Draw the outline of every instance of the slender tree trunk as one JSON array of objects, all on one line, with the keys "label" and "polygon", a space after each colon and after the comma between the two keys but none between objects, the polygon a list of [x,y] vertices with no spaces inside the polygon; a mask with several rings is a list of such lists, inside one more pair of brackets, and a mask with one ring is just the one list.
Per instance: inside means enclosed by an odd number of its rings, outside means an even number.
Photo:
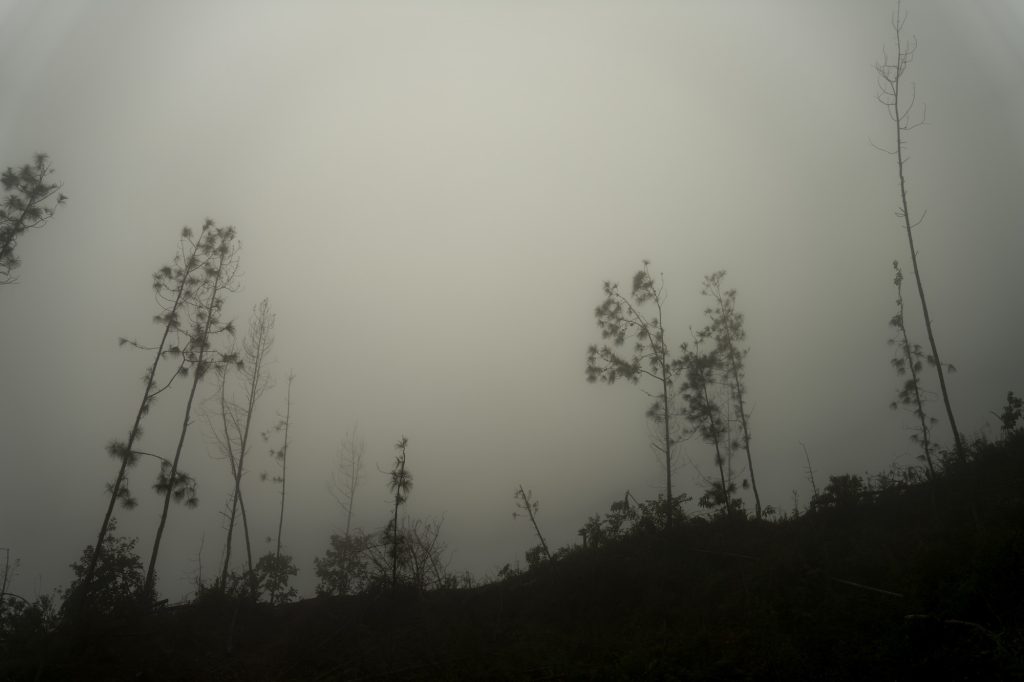
[{"label": "slender tree trunk", "polygon": [[921,303],[929,344],[937,373],[945,409],[952,432],[958,459],[964,461],[966,457],[946,386],[944,370],[935,339],[930,314],[927,304],[914,243],[906,189],[904,147],[904,133],[907,126],[906,119],[910,112],[910,108],[905,112],[900,112],[900,84],[904,70],[909,62],[909,54],[901,44],[901,29],[902,23],[897,15],[895,24],[897,49],[898,54],[895,76],[890,79],[893,100],[891,105],[896,126],[897,143],[896,148],[900,189],[901,211],[908,240],[915,280]]},{"label": "slender tree trunk", "polygon": [[672,445],[671,434],[668,377],[664,351],[662,357],[662,398],[664,429],[665,447],[666,483],[666,527],[671,528],[674,524],[674,505],[672,487],[672,470],[671,451]]},{"label": "slender tree trunk", "polygon": [[232,505],[229,520],[229,524],[225,546],[225,552],[219,584],[222,590],[226,589],[230,563],[232,552],[233,532],[236,521],[236,515],[239,501],[237,493],[232,496]]},{"label": "slender tree trunk", "polygon": [[88,594],[102,551],[116,503],[123,485],[136,438],[139,433],[142,420],[147,411],[155,382],[156,372],[172,328],[171,321],[174,317],[180,304],[185,287],[184,280],[190,273],[186,271],[171,310],[168,315],[168,322],[165,326],[151,366],[148,372],[144,396],[140,404],[126,443],[116,478],[112,487],[109,501],[86,573],[82,580],[80,589],[83,594]]},{"label": "slender tree trunk", "polygon": [[235,481],[235,495],[238,500],[242,518],[246,549],[248,569],[251,573],[254,568],[251,544],[251,537],[247,521],[247,515],[240,486],[241,478],[244,472],[244,458],[248,450],[248,438],[251,428],[252,416],[254,411],[257,394],[257,387],[262,369],[263,355],[259,353],[250,388],[244,428],[241,437],[237,471]]},{"label": "slender tree trunk", "polygon": [[291,396],[291,388],[294,377],[294,374],[290,374],[288,381],[288,385],[284,431],[284,442],[282,450],[281,500],[278,529],[277,537],[276,558],[280,559],[281,554],[282,534],[286,494],[286,475],[288,452]]},{"label": "slender tree trunk", "polygon": [[361,454],[357,454],[357,444],[355,440],[355,429],[351,440],[350,463],[350,476],[348,490],[348,505],[346,517],[345,539],[349,539],[354,505],[354,498],[358,482],[359,470]]},{"label": "slender tree trunk", "polygon": [[[168,515],[170,503],[177,477],[178,467],[183,446],[190,420],[191,409],[196,391],[201,378],[201,373],[197,367],[188,399],[178,443],[170,471],[168,489],[165,493],[160,520],[155,538],[147,571],[143,595],[154,595],[155,566],[163,533]],[[204,352],[200,350],[199,360],[201,364]]]},{"label": "slender tree trunk", "polygon": [[[398,540],[398,512],[401,501],[400,493],[396,493],[392,529],[392,589],[397,588]],[[405,463],[404,456],[400,466],[400,477],[404,472],[404,467]]]},{"label": "slender tree trunk", "polygon": [[239,511],[241,516],[249,572],[251,573],[253,569],[252,553],[250,535],[247,522],[247,517],[243,494],[238,486],[239,473],[232,460],[232,472],[236,479],[236,488],[232,498],[232,508],[229,520],[228,536],[226,542],[225,557],[222,570],[220,583],[222,587],[226,586],[232,552],[233,536],[233,531]]},{"label": "slender tree trunk", "polygon": [[248,525],[246,509],[244,503],[244,498],[239,491],[238,501],[239,503],[239,508],[242,520],[248,569],[251,576],[254,570],[253,555],[251,541],[251,536]]},{"label": "slender tree trunk", "polygon": [[142,420],[148,409],[153,398],[168,386],[154,392],[157,369],[172,329],[176,327],[177,313],[186,296],[192,274],[203,266],[203,259],[198,257],[208,224],[204,224],[198,237],[192,242],[191,231],[186,228],[182,232],[179,244],[188,243],[191,247],[186,255],[180,250],[171,266],[158,271],[154,276],[156,289],[160,291],[165,276],[175,272],[174,265],[180,256],[180,271],[177,272],[175,294],[169,309],[165,309],[165,323],[163,333],[147,376],[146,387],[126,443],[117,475],[111,489],[111,494],[90,562],[80,588],[82,594],[88,595],[101,556],[116,502],[119,499]]},{"label": "slender tree trunk", "polygon": [[[929,480],[934,480],[935,474],[931,454],[931,447],[927,422],[927,417],[924,411],[923,403],[923,399],[920,392],[916,370],[914,366],[914,360],[910,353],[908,344],[905,348],[905,353],[914,386],[914,398],[917,406],[916,413],[920,421],[922,432],[922,439],[921,443],[924,452],[929,474]],[[901,325],[901,330],[904,336],[904,343],[909,344],[906,335],[906,329]]]},{"label": "slender tree trunk", "polygon": [[818,496],[818,491],[814,477],[814,472],[809,458],[809,454],[805,444],[800,442],[805,455],[805,459],[807,464],[807,474],[812,487],[813,496],[812,500]]},{"label": "slender tree trunk", "polygon": [[[236,407],[226,399],[227,374],[222,375],[220,402],[225,449],[229,460],[233,481],[232,504],[221,584],[226,584],[232,550],[233,532],[235,527],[237,512],[241,511],[248,569],[250,576],[254,570],[250,536],[241,485],[241,480],[244,473],[244,460],[248,450],[248,441],[256,402],[266,388],[268,380],[263,371],[265,357],[274,342],[271,334],[275,316],[270,312],[269,299],[264,299],[255,309],[250,320],[247,338],[242,343],[246,364],[242,371],[248,378],[244,423],[240,426]],[[239,450],[237,464],[233,455],[232,430],[237,438]],[[229,427],[228,414],[232,419]]]},{"label": "slender tree trunk", "polygon": [[[396,486],[395,501],[392,529],[392,589],[397,589],[397,575],[398,553],[399,549],[398,544],[398,513],[399,507],[402,502],[402,486],[401,484],[404,480],[404,469],[406,461],[405,449],[402,446],[402,453],[399,467],[398,486]],[[404,445],[404,437],[402,442]]]},{"label": "slender tree trunk", "polygon": [[350,530],[352,521],[355,489],[354,485],[350,488],[349,497],[349,505],[347,510],[346,519],[345,538],[348,539],[350,535]]},{"label": "slender tree trunk", "polygon": [[672,528],[674,524],[675,508],[672,487],[672,445],[670,415],[669,379],[670,373],[668,348],[665,339],[662,304],[660,298],[655,295],[654,299],[658,312],[658,324],[660,331],[659,348],[662,391],[662,407],[664,426],[666,479],[666,528]]},{"label": "slender tree trunk", "polygon": [[[708,424],[716,454],[715,462],[719,469],[723,498],[727,514],[727,516],[731,515],[732,509],[725,471],[725,460],[722,455],[720,445],[721,437],[715,424],[714,417],[712,410],[712,404],[706,382],[702,387],[705,408],[707,413]],[[731,479],[731,475],[727,478]]]},{"label": "slender tree trunk", "polygon": [[233,537],[233,532],[236,521],[236,512],[240,511],[242,519],[247,558],[248,570],[253,572],[253,561],[251,547],[251,539],[248,527],[246,513],[240,484],[243,473],[244,457],[247,450],[247,441],[250,430],[252,414],[254,410],[256,385],[259,375],[261,359],[256,365],[251,386],[244,427],[240,435],[238,459],[236,463],[230,451],[230,437],[229,430],[226,420],[226,410],[230,409],[222,393],[221,409],[224,422],[225,439],[229,449],[228,455],[233,477],[232,510],[230,516],[224,563],[222,570],[222,584],[225,584],[229,568]]},{"label": "slender tree trunk", "polygon": [[520,485],[519,492],[519,497],[523,500],[525,508],[529,516],[531,523],[540,542],[545,555],[550,562],[552,559],[548,546],[539,528],[534,515],[533,506],[522,485]]},{"label": "slender tree trunk", "polygon": [[195,364],[192,384],[187,402],[179,439],[169,473],[168,486],[164,498],[160,520],[152,549],[142,595],[149,596],[154,595],[155,566],[169,510],[170,503],[177,477],[178,467],[191,416],[191,410],[198,385],[206,371],[204,363],[210,331],[215,317],[214,311],[216,298],[219,292],[220,272],[218,271],[211,288],[209,303],[206,307],[207,313],[202,336],[202,344]]},{"label": "slender tree trunk", "polygon": [[916,363],[905,324],[902,294],[902,272],[895,262],[897,275],[895,281],[897,292],[897,316],[894,321],[898,322],[897,328],[900,335],[904,358],[907,368],[910,373],[914,397],[915,413],[919,420],[921,427],[921,442],[928,469],[928,476],[930,481],[934,481],[935,473],[931,456],[931,446],[927,421],[927,415],[925,414],[923,398],[920,391],[920,386]]},{"label": "slender tree trunk", "polygon": [[733,379],[737,400],[737,404],[740,414],[740,421],[743,433],[743,441],[748,463],[752,490],[755,498],[755,511],[757,520],[762,518],[762,509],[755,478],[750,447],[750,436],[743,398],[742,385],[739,377],[738,364],[734,349],[730,347],[730,359]]},{"label": "slender tree trunk", "polygon": [[8,584],[10,565],[10,548],[0,548],[0,551],[5,551],[5,558],[2,583],[0,586],[0,599],[2,599],[7,593],[6,589]]},{"label": "slender tree trunk", "polygon": [[233,546],[233,532],[235,527],[239,498],[239,468],[235,461],[231,440],[231,431],[228,424],[228,404],[226,398],[226,381],[227,377],[226,373],[221,376],[220,397],[221,420],[224,437],[224,444],[235,486],[233,491],[231,509],[228,521],[228,529],[225,547],[225,554],[220,579],[220,585],[222,590],[226,589],[229,569]]},{"label": "slender tree trunk", "polygon": [[952,408],[945,380],[945,373],[936,342],[924,291],[914,244],[911,226],[907,212],[907,202],[903,169],[904,162],[901,147],[898,156],[901,197],[903,208],[905,224],[914,272],[915,280],[919,295],[929,343],[940,386],[944,406],[951,428],[958,458],[965,461],[965,452]]}]

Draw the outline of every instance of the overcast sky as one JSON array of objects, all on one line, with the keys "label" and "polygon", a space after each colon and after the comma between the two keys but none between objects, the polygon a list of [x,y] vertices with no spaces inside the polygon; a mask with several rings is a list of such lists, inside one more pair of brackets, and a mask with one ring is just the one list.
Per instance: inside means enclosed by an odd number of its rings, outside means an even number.
[{"label": "overcast sky", "polygon": [[[888,410],[899,383],[889,365],[893,259],[909,263],[906,239],[893,213],[898,201],[896,163],[871,145],[892,145],[894,130],[876,95],[874,64],[892,41],[888,0],[775,2],[182,2],[0,1],[0,167],[17,166],[46,151],[70,200],[47,226],[20,239],[19,283],[0,288],[0,540],[22,563],[12,589],[30,598],[69,582],[70,564],[96,536],[116,468],[103,447],[130,429],[148,356],[117,345],[118,336],[158,341],[150,274],[173,257],[180,228],[209,218],[238,228],[244,284],[226,306],[243,330],[253,304],[268,296],[277,317],[273,389],[258,407],[257,429],[268,428],[284,405],[285,377],[294,370],[288,506],[283,541],[301,569],[297,584],[307,596],[315,584],[312,563],[344,521],[326,486],[342,436],[358,422],[369,457],[356,505],[356,523],[369,531],[383,528],[390,513],[385,473],[404,433],[415,484],[406,510],[414,518],[442,518],[455,570],[489,575],[536,543],[527,522],[513,519],[513,491],[521,482],[540,502],[539,522],[552,546],[571,544],[583,522],[629,490],[643,500],[663,491],[664,472],[648,444],[647,399],[635,386],[585,383],[585,348],[601,339],[593,317],[604,279],[627,283],[646,257],[664,278],[673,346],[703,323],[703,275],[724,268],[746,319],[753,458],[763,502],[785,510],[811,496],[800,441],[808,446],[820,485],[829,474],[874,472],[915,463],[910,414]],[[916,238],[940,350],[959,370],[948,382],[963,432],[993,435],[1007,390],[1024,391],[1020,353],[1024,280],[1024,4],[1007,0],[905,2],[919,47],[910,73],[929,123],[911,134],[908,176],[912,213],[928,212]],[[228,469],[196,422],[181,465],[199,479],[199,509],[172,508],[159,565],[161,592],[175,599],[190,591],[200,556],[205,579],[213,576],[223,548]],[[118,514],[120,534],[136,536],[147,559],[160,512],[148,460],[131,474],[140,508]],[[259,443],[244,485],[259,550],[276,531],[276,492],[257,477],[272,464]],[[183,386],[154,407],[141,446],[161,454],[172,450],[185,399]],[[710,448],[694,439],[682,446],[677,483],[696,498],[713,465]],[[925,345],[918,301],[907,289],[907,319],[915,341]],[[935,434],[945,446],[952,442],[944,417]]]}]

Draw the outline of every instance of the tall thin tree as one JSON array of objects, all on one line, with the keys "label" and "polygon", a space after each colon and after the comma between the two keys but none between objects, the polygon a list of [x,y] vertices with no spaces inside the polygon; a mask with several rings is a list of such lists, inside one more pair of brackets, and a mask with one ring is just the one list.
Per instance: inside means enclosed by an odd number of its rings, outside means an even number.
[{"label": "tall thin tree", "polygon": [[[667,341],[663,320],[665,296],[663,280],[656,284],[649,271],[649,262],[645,260],[642,268],[633,276],[631,292],[628,297],[620,292],[619,285],[606,281],[603,285],[605,300],[595,310],[595,317],[603,339],[610,340],[612,345],[592,345],[588,348],[586,373],[587,381],[611,384],[621,378],[637,385],[642,378],[651,380],[657,386],[654,391],[643,390],[653,401],[647,412],[648,418],[658,426],[661,432],[651,446],[664,457],[666,484],[665,517],[666,527],[673,524],[676,502],[673,496],[672,476],[673,470],[673,447],[681,440],[673,425],[674,412],[672,408],[673,388],[678,370],[674,365]],[[632,355],[621,355],[617,349],[624,345],[628,339],[633,342]],[[653,306],[653,311],[649,314],[642,310],[647,305]]]},{"label": "tall thin tree", "polygon": [[746,337],[743,314],[736,311],[736,289],[722,290],[722,281],[726,273],[723,269],[705,277],[702,294],[711,298],[714,304],[704,311],[710,322],[710,330],[717,344],[717,350],[726,377],[732,401],[741,429],[743,447],[746,454],[751,487],[755,498],[755,514],[758,519],[762,519],[762,509],[753,466],[750,444],[751,440],[748,411],[745,402],[746,386],[745,381],[744,360],[750,349],[743,346]]},{"label": "tall thin tree", "polygon": [[398,568],[400,553],[400,532],[398,520],[399,507],[406,502],[412,487],[412,476],[406,467],[408,438],[403,435],[395,447],[400,454],[396,456],[388,484],[389,489],[394,495],[394,507],[393,518],[390,524],[390,550],[392,563],[391,578],[392,589],[397,588],[398,578]]},{"label": "tall thin tree", "polygon": [[271,450],[271,455],[280,468],[280,474],[273,477],[273,481],[280,485],[280,500],[279,517],[275,555],[279,559],[281,554],[283,523],[285,511],[287,465],[289,450],[289,438],[291,403],[291,394],[292,384],[295,376],[292,372],[288,378],[288,383],[285,414],[274,429],[283,433],[283,441],[281,447],[275,450]]},{"label": "tall thin tree", "polygon": [[924,397],[920,379],[925,354],[920,345],[911,343],[904,321],[904,310],[902,292],[903,274],[898,262],[894,260],[893,265],[895,271],[894,284],[897,292],[896,313],[889,322],[896,335],[889,343],[897,348],[897,355],[890,361],[899,377],[909,375],[898,391],[897,398],[889,407],[896,409],[901,405],[908,406],[920,423],[920,430],[911,438],[921,446],[926,463],[929,478],[934,479],[935,471],[932,459],[932,444],[930,434],[930,426],[936,421],[927,415],[924,408]]},{"label": "tall thin tree", "polygon": [[0,174],[0,180],[4,193],[0,206],[0,285],[15,282],[17,277],[12,273],[21,263],[15,252],[18,238],[26,231],[43,227],[55,213],[57,207],[65,203],[67,197],[60,191],[62,184],[48,181],[53,169],[47,154],[36,154],[32,164],[25,164],[19,170],[9,167]]},{"label": "tall thin tree", "polygon": [[[514,495],[517,507],[526,513],[533,527],[539,541],[542,550],[548,561],[551,561],[552,557],[545,539],[542,535],[536,520],[536,516],[539,506],[539,502],[533,499],[532,491],[526,491],[521,483]],[[520,516],[520,512],[513,512],[513,518]]]},{"label": "tall thin tree", "polygon": [[723,455],[723,448],[728,448],[728,444],[723,442],[728,437],[718,401],[713,395],[717,374],[721,368],[721,361],[717,348],[705,353],[701,345],[712,336],[711,328],[706,328],[694,334],[693,345],[683,344],[680,349],[680,356],[676,364],[684,379],[681,388],[684,415],[692,425],[692,431],[700,435],[705,442],[713,446],[715,454],[714,462],[720,473],[720,482],[708,492],[707,499],[723,508],[725,516],[729,516],[733,510],[731,495],[734,491],[731,468],[726,460],[732,459],[728,450]]},{"label": "tall thin tree", "polygon": [[271,385],[271,377],[267,369],[268,355],[274,343],[273,333],[276,317],[271,311],[269,299],[264,299],[253,308],[246,338],[242,341],[241,366],[240,371],[244,392],[241,404],[229,399],[226,394],[226,386],[231,369],[230,364],[220,368],[219,407],[220,422],[217,440],[230,465],[233,483],[224,558],[220,581],[222,587],[226,586],[232,551],[233,536],[237,515],[241,514],[248,566],[250,573],[254,569],[251,541],[241,484],[245,468],[245,458],[249,448],[249,436],[257,402]]},{"label": "tall thin tree", "polygon": [[916,38],[905,39],[904,28],[907,16],[898,1],[891,23],[895,35],[896,55],[894,60],[883,50],[883,62],[875,64],[879,91],[876,97],[886,108],[895,128],[895,149],[878,148],[896,157],[899,182],[900,203],[895,213],[906,232],[915,281],[919,297],[930,349],[929,362],[935,367],[945,409],[952,433],[957,457],[963,462],[966,455],[951,403],[946,383],[945,370],[941,360],[925,295],[913,230],[923,222],[925,213],[912,222],[908,201],[906,174],[908,137],[911,130],[923,124],[925,120],[924,112],[919,120],[913,114],[916,101],[916,88],[913,83],[907,91],[905,79],[906,73],[912,62],[917,46]]},{"label": "tall thin tree", "polygon": [[148,565],[143,596],[154,595],[155,569],[172,497],[178,500],[185,498],[191,503],[195,500],[193,483],[190,490],[183,492],[182,482],[184,478],[178,470],[191,418],[192,407],[199,384],[209,371],[222,364],[239,364],[235,353],[219,351],[214,344],[220,334],[234,335],[233,323],[221,320],[226,293],[236,289],[237,283],[239,245],[234,227],[217,227],[211,224],[202,237],[206,244],[204,248],[212,254],[202,270],[203,279],[190,298],[192,319],[184,352],[187,365],[193,379],[187,400],[179,436],[173,460],[162,469],[154,489],[164,497],[162,509]]},{"label": "tall thin tree", "polygon": [[[215,243],[206,237],[213,224],[206,220],[196,236],[188,226],[182,229],[175,257],[170,265],[163,266],[152,275],[152,285],[156,299],[161,311],[153,320],[162,326],[160,341],[155,347],[144,346],[137,341],[120,338],[119,343],[153,352],[153,360],[144,375],[144,393],[125,441],[113,441],[108,446],[108,452],[120,461],[117,473],[112,483],[108,484],[109,500],[85,574],[80,582],[80,595],[86,595],[91,588],[97,566],[100,561],[116,504],[120,502],[124,508],[133,508],[137,503],[128,488],[128,470],[137,463],[139,454],[135,449],[135,444],[142,434],[141,424],[159,394],[168,389],[174,380],[184,369],[184,355],[179,347],[183,309],[195,295],[203,280],[202,273],[213,253]],[[162,360],[169,356],[178,359],[177,367],[161,385],[157,381],[157,371]]]},{"label": "tall thin tree", "polygon": [[345,538],[350,537],[354,506],[354,501],[357,488],[362,476],[363,460],[365,449],[365,442],[358,432],[358,423],[345,436],[338,453],[338,467],[332,474],[332,478],[328,490],[345,512]]}]

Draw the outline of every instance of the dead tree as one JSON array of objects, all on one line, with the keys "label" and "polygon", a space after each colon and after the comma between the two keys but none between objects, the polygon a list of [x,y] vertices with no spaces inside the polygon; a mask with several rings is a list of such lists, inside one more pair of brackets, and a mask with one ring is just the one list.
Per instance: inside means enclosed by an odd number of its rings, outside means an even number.
[{"label": "dead tree", "polygon": [[245,458],[249,449],[249,436],[257,401],[271,385],[271,378],[267,370],[267,357],[274,343],[273,331],[276,317],[271,311],[268,299],[263,299],[254,309],[250,319],[248,333],[242,344],[241,360],[243,364],[240,371],[244,384],[243,402],[239,404],[227,398],[226,387],[231,367],[226,365],[220,373],[219,402],[220,428],[215,430],[218,443],[229,462],[233,481],[232,498],[228,521],[228,529],[220,581],[222,587],[226,585],[232,552],[233,536],[237,514],[241,513],[248,566],[250,574],[254,568],[249,528],[241,486],[241,482],[245,469]]},{"label": "dead tree", "polygon": [[891,21],[895,35],[896,53],[894,62],[884,50],[883,61],[874,66],[878,75],[878,101],[885,106],[894,125],[896,138],[895,149],[878,148],[896,157],[899,182],[900,203],[895,213],[900,220],[906,232],[916,286],[918,292],[931,353],[928,360],[936,369],[943,402],[953,436],[957,456],[962,462],[966,456],[951,404],[945,378],[945,368],[941,361],[934,334],[932,321],[926,300],[914,237],[913,230],[923,222],[925,214],[912,221],[908,203],[906,174],[908,138],[910,131],[924,123],[925,113],[918,119],[913,114],[916,98],[916,89],[912,83],[907,90],[905,78],[917,47],[916,38],[905,39],[904,29],[906,16],[899,3]]},{"label": "dead tree", "polygon": [[[547,544],[537,524],[535,515],[539,507],[539,502],[533,499],[532,491],[525,491],[521,484],[514,494],[517,507],[522,510],[525,511],[533,527],[545,556],[550,561],[552,557]],[[516,518],[521,514],[518,512],[513,512],[513,518]]]}]

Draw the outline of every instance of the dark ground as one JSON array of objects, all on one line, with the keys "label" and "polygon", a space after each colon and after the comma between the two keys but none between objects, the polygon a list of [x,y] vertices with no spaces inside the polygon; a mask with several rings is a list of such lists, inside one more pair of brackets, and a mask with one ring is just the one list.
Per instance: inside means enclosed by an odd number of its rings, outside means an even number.
[{"label": "dark ground", "polygon": [[670,532],[638,533],[596,549],[576,549],[521,574],[484,586],[421,593],[380,591],[352,597],[318,598],[276,607],[211,596],[189,606],[60,629],[7,644],[8,661],[0,662],[0,680],[525,680],[555,679],[632,680],[979,680],[1024,679],[1024,440],[1018,436],[1008,444],[975,446],[970,463],[949,466],[936,484],[893,484],[869,494],[827,500],[799,518],[770,523],[743,519],[689,520]]}]

